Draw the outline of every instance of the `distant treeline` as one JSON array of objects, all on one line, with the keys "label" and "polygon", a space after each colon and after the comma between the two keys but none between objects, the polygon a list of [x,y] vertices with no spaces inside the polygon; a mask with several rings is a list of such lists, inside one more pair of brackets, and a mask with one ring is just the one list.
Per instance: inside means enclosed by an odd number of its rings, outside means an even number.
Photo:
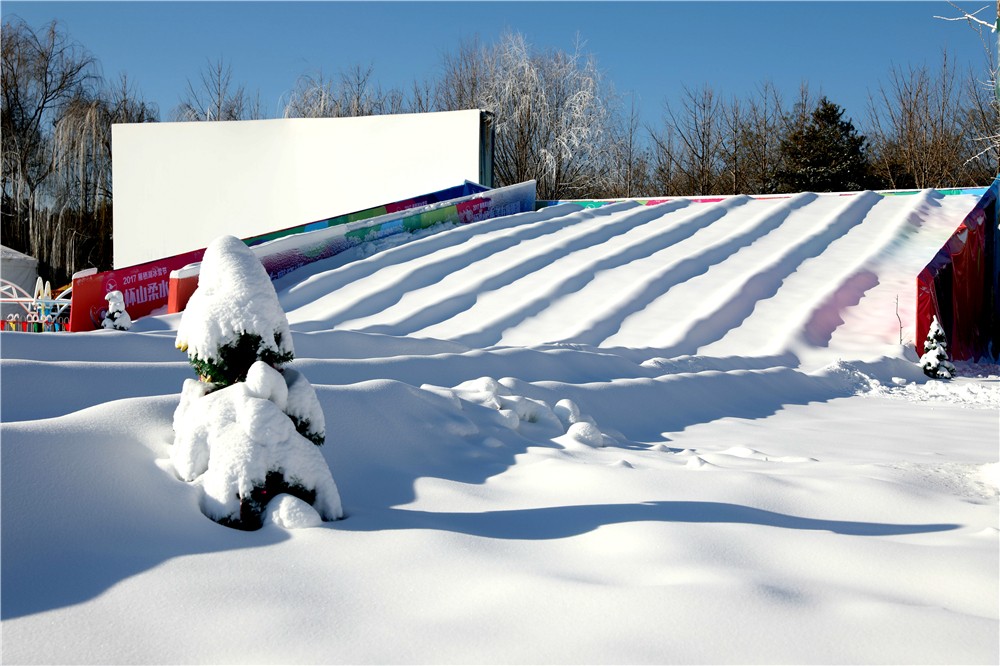
[{"label": "distant treeline", "polygon": [[[972,186],[989,184],[997,173],[999,114],[992,84],[981,82],[973,71],[958,72],[945,53],[937,70],[925,66],[893,67],[878,91],[870,94],[867,123],[859,129],[836,102],[814,94],[805,83],[793,100],[785,100],[772,82],[764,81],[746,98],[726,97],[709,85],[683,89],[678,106],[665,103],[659,125],[642,124],[634,96],[617,93],[594,59],[578,45],[573,51],[538,50],[519,33],[507,33],[492,45],[469,40],[442,57],[442,74],[434,81],[415,82],[409,90],[381,87],[371,67],[351,66],[332,76],[311,72],[292,82],[284,107],[269,116],[258,95],[233,79],[231,67],[224,59],[209,63],[190,81],[166,119],[178,121],[208,121],[290,117],[337,117],[481,108],[494,112],[496,185],[507,185],[535,178],[539,199],[676,196]],[[112,254],[111,124],[159,121],[160,113],[124,74],[112,82],[99,76],[99,62],[55,22],[36,30],[14,16],[3,21],[2,32],[2,243],[38,258],[41,274],[63,285],[75,271],[88,267],[111,268]],[[984,78],[993,78],[993,63]]]}]

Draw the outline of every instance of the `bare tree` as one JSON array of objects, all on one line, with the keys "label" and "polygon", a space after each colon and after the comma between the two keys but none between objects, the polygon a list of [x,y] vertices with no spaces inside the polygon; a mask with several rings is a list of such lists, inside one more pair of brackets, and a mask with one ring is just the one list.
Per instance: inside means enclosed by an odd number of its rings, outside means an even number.
[{"label": "bare tree", "polygon": [[945,52],[939,74],[933,76],[925,66],[893,67],[888,85],[880,84],[877,96],[869,95],[870,134],[874,155],[873,167],[877,176],[892,188],[925,188],[951,186],[961,183],[966,159],[967,131],[963,118],[961,90],[956,87],[955,67],[949,63]]},{"label": "bare tree", "polygon": [[412,94],[407,107],[409,112],[416,113],[424,113],[433,111],[435,107],[435,100],[434,84],[426,80],[422,82],[414,81],[412,87]]},{"label": "bare tree", "polygon": [[934,16],[939,19],[947,21],[965,21],[977,34],[982,45],[988,76],[985,80],[977,78],[970,73],[967,94],[970,101],[968,120],[974,132],[977,149],[969,159],[973,171],[980,171],[985,168],[991,174],[996,175],[1000,166],[1000,64],[997,57],[1000,45],[1000,0],[997,0],[992,24],[977,16],[989,8],[989,4],[970,13],[953,2],[948,2],[960,15],[956,17]]},{"label": "bare tree", "polygon": [[443,57],[442,69],[443,73],[434,90],[435,107],[440,110],[460,110],[477,108],[483,96],[483,87],[489,76],[491,53],[479,43],[478,38],[461,42],[456,53],[446,53]]},{"label": "bare tree", "polygon": [[2,230],[5,242],[38,258],[45,271],[50,267],[50,231],[37,214],[41,203],[38,199],[42,186],[53,170],[50,154],[50,128],[64,108],[70,105],[78,88],[97,77],[95,59],[53,22],[37,33],[18,17],[4,22],[2,29],[2,118],[2,199],[3,219]]},{"label": "bare tree", "polygon": [[680,173],[676,166],[678,162],[678,149],[675,138],[675,129],[672,125],[666,124],[660,133],[647,126],[647,131],[653,143],[651,172],[650,176],[651,184],[657,195],[668,196],[681,196],[688,193],[681,181]]},{"label": "bare tree", "polygon": [[180,121],[218,121],[241,120],[250,118],[251,102],[243,85],[235,85],[232,80],[232,67],[221,57],[213,62],[209,61],[200,74],[200,82],[197,86],[188,79],[187,88],[179,104],[173,111],[174,119]]},{"label": "bare tree", "polygon": [[990,83],[980,81],[971,68],[966,78],[965,113],[964,117],[967,129],[967,146],[964,152],[966,156],[965,165],[968,171],[970,182],[987,183],[993,180],[1000,171],[1000,104]]},{"label": "bare tree", "polygon": [[360,65],[356,65],[349,70],[341,74],[340,92],[341,110],[340,115],[352,117],[373,115],[380,104],[378,91],[373,88],[372,76],[375,68],[371,65],[363,69]]},{"label": "bare tree", "polygon": [[[706,85],[697,91],[684,86],[680,112],[676,111],[669,103],[665,103],[665,123],[669,129],[671,150],[660,150],[662,157],[670,160],[685,194],[694,195],[706,195],[721,192],[720,175],[724,168],[723,135],[720,103],[710,86]],[[662,147],[665,142],[654,135],[654,141]]]},{"label": "bare tree", "polygon": [[721,127],[723,134],[720,144],[724,171],[721,175],[720,182],[717,188],[720,193],[724,191],[729,194],[747,193],[747,167],[749,160],[747,153],[747,146],[749,127],[745,107],[735,96],[728,105],[723,104],[720,109]]},{"label": "bare tree", "polygon": [[776,192],[778,187],[778,174],[781,164],[780,144],[785,113],[779,92],[772,81],[765,81],[758,85],[755,92],[746,102],[742,139],[744,158],[743,170],[746,192],[763,194]]},{"label": "bare tree", "polygon": [[612,125],[613,137],[611,143],[610,168],[604,194],[609,197],[637,197],[650,191],[649,174],[649,153],[640,144],[640,129],[639,108],[633,93],[629,97],[629,106],[627,115],[623,115]]}]

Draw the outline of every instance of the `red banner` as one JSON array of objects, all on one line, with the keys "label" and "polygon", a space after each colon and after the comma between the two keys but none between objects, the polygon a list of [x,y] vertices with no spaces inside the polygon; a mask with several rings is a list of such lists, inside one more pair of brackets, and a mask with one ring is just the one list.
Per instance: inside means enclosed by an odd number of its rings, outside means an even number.
[{"label": "red banner", "polygon": [[160,260],[115,270],[86,275],[79,277],[74,276],[70,314],[69,330],[75,332],[92,330],[100,328],[107,311],[106,294],[117,289],[123,294],[126,310],[133,320],[147,315],[167,305],[168,300],[170,272],[201,260],[204,253],[202,249]]}]

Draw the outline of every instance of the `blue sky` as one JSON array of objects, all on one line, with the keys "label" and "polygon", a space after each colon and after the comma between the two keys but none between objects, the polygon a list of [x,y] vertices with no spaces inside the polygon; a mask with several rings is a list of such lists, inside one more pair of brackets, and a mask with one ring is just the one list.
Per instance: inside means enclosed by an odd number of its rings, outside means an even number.
[{"label": "blue sky", "polygon": [[[147,99],[158,104],[162,120],[167,120],[189,80],[196,81],[208,62],[223,57],[232,67],[234,80],[259,93],[269,112],[275,116],[299,75],[322,72],[329,76],[357,65],[373,66],[376,80],[387,88],[438,77],[443,53],[453,52],[461,41],[475,36],[490,44],[505,28],[521,32],[537,47],[571,50],[578,34],[618,91],[636,94],[644,120],[659,125],[665,100],[677,105],[683,86],[698,88],[707,83],[721,95],[745,97],[761,80],[772,79],[791,101],[803,81],[845,108],[857,125],[865,122],[869,92],[875,92],[894,64],[939,66],[945,48],[961,69],[985,70],[985,56],[977,34],[963,22],[938,21],[934,15],[957,15],[947,2],[248,2],[21,2],[3,1],[3,17],[16,14],[36,28],[55,18],[99,60],[109,80],[125,72]],[[993,0],[955,3],[971,11],[987,6],[981,16],[992,22],[996,16]]]}]

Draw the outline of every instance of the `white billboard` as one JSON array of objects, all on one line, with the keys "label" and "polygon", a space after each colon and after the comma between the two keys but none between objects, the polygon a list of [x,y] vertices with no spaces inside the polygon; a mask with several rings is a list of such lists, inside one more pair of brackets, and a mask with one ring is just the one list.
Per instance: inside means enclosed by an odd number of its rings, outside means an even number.
[{"label": "white billboard", "polygon": [[119,268],[203,248],[221,233],[243,238],[409,198],[469,181],[484,181],[480,110],[348,118],[284,119],[250,121],[123,124],[112,127],[114,210],[114,266]]}]

